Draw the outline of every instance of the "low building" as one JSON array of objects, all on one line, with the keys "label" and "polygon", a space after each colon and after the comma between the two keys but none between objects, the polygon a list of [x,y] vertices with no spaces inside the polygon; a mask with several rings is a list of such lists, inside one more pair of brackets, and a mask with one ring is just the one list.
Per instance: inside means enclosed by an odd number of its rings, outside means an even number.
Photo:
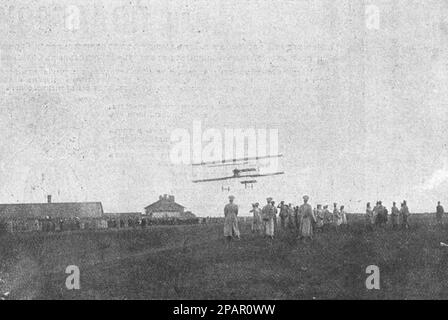
[{"label": "low building", "polygon": [[187,219],[191,219],[196,218],[196,215],[194,214],[190,211],[185,211],[184,213],[184,217]]},{"label": "low building", "polygon": [[51,202],[51,197],[48,197],[48,203],[24,203],[0,204],[0,219],[36,219],[48,217],[55,218],[99,218],[103,216],[103,208],[101,202],[67,202],[55,203]]},{"label": "low building", "polygon": [[151,204],[144,208],[145,210],[145,214],[152,218],[174,218],[187,219],[195,217],[191,212],[185,212],[185,207],[175,202],[175,198],[173,195],[169,195],[165,194],[159,196],[159,200]]},{"label": "low building", "polygon": [[40,231],[54,231],[77,230],[86,228],[86,220],[90,229],[93,222],[102,220],[103,210],[101,202],[70,202],[52,203],[49,195],[47,203],[22,203],[0,204],[0,231],[15,232]]}]

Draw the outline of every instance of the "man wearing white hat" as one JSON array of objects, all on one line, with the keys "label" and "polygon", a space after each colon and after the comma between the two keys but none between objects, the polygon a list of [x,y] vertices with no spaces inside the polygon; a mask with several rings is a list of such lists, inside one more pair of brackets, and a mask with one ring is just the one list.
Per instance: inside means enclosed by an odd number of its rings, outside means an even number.
[{"label": "man wearing white hat", "polygon": [[274,235],[274,228],[275,210],[274,206],[272,204],[272,199],[273,198],[269,197],[265,200],[267,200],[267,204],[263,207],[262,212],[263,222],[265,233],[266,235],[272,239],[273,239]]},{"label": "man wearing white hat", "polygon": [[280,210],[280,215],[279,213],[280,219],[280,225],[282,229],[282,230],[286,230],[288,220],[289,216],[289,207],[283,202],[285,201],[281,201],[278,207]]},{"label": "man wearing white hat", "polygon": [[238,227],[238,205],[237,205],[233,202],[235,198],[232,194],[229,197],[229,203],[225,206],[224,211],[225,218],[224,221],[224,235],[229,243],[232,239],[232,237],[240,238],[240,233]]},{"label": "man wearing white hat", "polygon": [[261,209],[259,207],[259,202],[252,204],[253,209],[249,211],[252,213],[253,213],[252,230],[253,233],[260,233],[262,229]]},{"label": "man wearing white hat", "polygon": [[300,217],[301,215],[300,236],[298,236],[302,239],[312,239],[313,234],[313,230],[312,226],[315,221],[315,216],[314,216],[312,208],[310,204],[308,204],[309,197],[306,194],[303,198],[304,203],[300,206],[299,211]]},{"label": "man wearing white hat", "polygon": [[409,229],[409,226],[408,219],[410,215],[410,213],[407,205],[405,200],[403,200],[403,202],[401,205],[400,213],[402,225],[402,228],[407,229]]}]

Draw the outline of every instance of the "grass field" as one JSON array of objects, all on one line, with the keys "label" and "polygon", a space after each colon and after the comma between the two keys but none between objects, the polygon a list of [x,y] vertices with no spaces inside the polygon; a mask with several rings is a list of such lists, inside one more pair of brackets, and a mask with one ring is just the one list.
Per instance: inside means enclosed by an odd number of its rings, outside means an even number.
[{"label": "grass field", "polygon": [[[242,239],[227,246],[222,240],[222,225],[204,225],[153,227],[144,230],[86,231],[71,233],[5,235],[0,238],[0,292],[10,291],[11,299],[314,299],[448,299],[448,247],[440,247],[440,241],[448,242],[448,225],[441,228],[433,225],[430,217],[412,217],[410,230],[393,231],[388,228],[369,232],[365,230],[363,217],[352,217],[349,230],[339,231],[333,230],[316,236],[313,242],[305,244],[298,241],[292,232],[282,233],[273,242],[251,233],[248,225],[241,225]],[[78,265],[81,273],[81,290],[67,290],[65,286],[65,268],[69,265]],[[381,290],[367,290],[365,285],[367,265],[377,265],[380,270]]]}]

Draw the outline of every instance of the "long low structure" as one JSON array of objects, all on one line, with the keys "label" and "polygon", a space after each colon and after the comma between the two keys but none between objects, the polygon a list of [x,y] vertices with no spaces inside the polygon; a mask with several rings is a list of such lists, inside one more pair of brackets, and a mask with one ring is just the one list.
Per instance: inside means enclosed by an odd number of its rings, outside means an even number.
[{"label": "long low structure", "polygon": [[139,212],[104,213],[101,202],[51,202],[51,195],[47,195],[47,203],[20,203],[0,204],[0,232],[17,232],[40,231],[49,232],[54,231],[110,229],[117,229],[143,227],[154,225],[165,225],[198,224],[199,220],[195,215],[188,211],[184,211],[184,207],[174,202],[174,197],[165,195],[160,197],[159,201],[151,205],[146,208],[146,215]]},{"label": "long low structure", "polygon": [[7,219],[33,219],[49,217],[54,218],[100,218],[104,214],[101,202],[63,202],[59,203],[28,203],[6,204],[0,204],[0,218]]}]

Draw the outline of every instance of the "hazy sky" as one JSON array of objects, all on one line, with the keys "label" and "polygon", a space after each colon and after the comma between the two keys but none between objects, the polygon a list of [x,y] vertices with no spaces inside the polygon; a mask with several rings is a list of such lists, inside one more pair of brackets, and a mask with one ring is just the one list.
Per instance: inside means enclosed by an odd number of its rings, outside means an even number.
[{"label": "hazy sky", "polygon": [[[29,1],[3,1],[0,7],[0,202],[41,202],[51,193],[54,201],[101,201],[106,211],[139,211],[165,193],[175,195],[177,201],[199,215],[221,215],[229,193],[220,188],[229,186],[244,214],[253,202],[263,203],[266,196],[298,204],[303,194],[309,194],[311,204],[339,202],[350,211],[364,212],[365,202],[380,199],[388,205],[406,199],[413,212],[433,211],[437,200],[448,203],[447,117],[448,113],[448,6],[445,1],[336,1],[332,0],[272,1],[214,1],[95,1],[81,1],[73,7],[73,2]],[[279,129],[280,168],[286,175],[260,179],[253,189],[245,189],[238,181],[192,184],[192,166],[172,164],[168,155],[173,145],[169,137],[175,129],[193,130],[193,121],[200,121],[204,129],[243,128]],[[379,21],[374,18],[375,7],[379,12]],[[230,167],[217,173],[228,175]]]}]

